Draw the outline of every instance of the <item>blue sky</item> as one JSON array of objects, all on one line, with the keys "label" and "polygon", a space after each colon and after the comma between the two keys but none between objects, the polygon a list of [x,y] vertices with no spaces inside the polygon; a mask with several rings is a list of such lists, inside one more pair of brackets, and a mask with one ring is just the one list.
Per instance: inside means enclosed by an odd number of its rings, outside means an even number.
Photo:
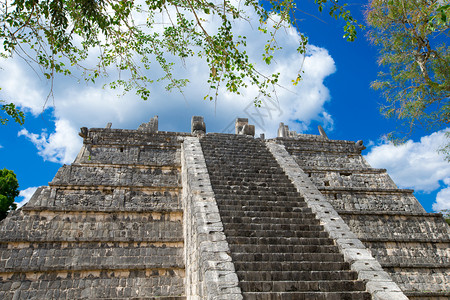
[{"label": "blue sky", "polygon": [[[152,94],[148,101],[141,100],[131,93],[118,98],[116,92],[102,89],[101,84],[93,85],[78,83],[76,79],[60,77],[55,80],[54,96],[43,109],[49,90],[49,83],[18,59],[0,60],[0,93],[1,99],[13,101],[26,111],[26,122],[23,127],[13,123],[0,127],[0,167],[14,170],[17,175],[22,193],[17,201],[27,200],[37,186],[47,185],[62,164],[71,164],[83,142],[77,134],[79,127],[104,127],[107,122],[112,122],[114,128],[125,128],[134,129],[155,115],[159,115],[159,129],[167,131],[189,131],[191,115],[204,115],[208,132],[223,132],[228,130],[236,117],[248,117],[260,133],[264,132],[267,137],[275,137],[279,122],[283,122],[299,132],[318,134],[316,125],[322,125],[331,139],[354,140],[363,140],[367,148],[363,153],[373,167],[386,168],[399,187],[415,189],[417,198],[427,210],[450,208],[450,167],[435,150],[445,142],[444,132],[429,132],[417,131],[405,145],[396,148],[383,139],[383,135],[397,128],[395,120],[386,120],[379,114],[379,104],[384,102],[379,93],[369,88],[379,69],[377,62],[377,49],[367,41],[364,32],[360,32],[356,41],[351,43],[343,39],[342,22],[333,20],[326,14],[320,15],[312,1],[297,2],[299,8],[321,19],[301,13],[301,30],[309,37],[310,49],[303,66],[304,79],[296,88],[288,84],[300,67],[303,58],[295,54],[297,33],[293,29],[280,32],[277,39],[283,50],[275,59],[275,63],[268,67],[261,62],[260,67],[267,71],[280,71],[282,75],[281,81],[287,89],[277,90],[278,102],[266,99],[262,108],[258,110],[251,105],[253,98],[259,94],[251,87],[241,97],[222,92],[216,103],[202,100],[207,91],[206,76],[208,72],[205,65],[197,59],[188,60],[185,67],[180,63],[175,73],[190,78],[191,84],[184,90],[184,97],[176,92],[167,93],[161,84],[152,85]],[[237,32],[249,36],[250,56],[258,62],[262,53],[255,51],[266,42],[249,24],[236,24]],[[366,1],[351,1],[348,7],[357,19],[364,23],[362,12]]]}]

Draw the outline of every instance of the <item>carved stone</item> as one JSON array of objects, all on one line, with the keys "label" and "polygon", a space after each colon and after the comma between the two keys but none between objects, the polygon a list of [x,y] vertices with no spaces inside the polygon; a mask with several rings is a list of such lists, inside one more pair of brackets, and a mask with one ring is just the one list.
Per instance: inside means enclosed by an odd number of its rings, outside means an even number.
[{"label": "carved stone", "polygon": [[138,127],[138,131],[143,131],[153,133],[157,133],[158,131],[158,116],[154,116],[148,123],[143,123]]},{"label": "carved stone", "polygon": [[243,133],[244,135],[253,136],[255,135],[255,127],[254,125],[250,125],[246,124],[247,125],[244,125],[243,129]]},{"label": "carved stone", "polygon": [[282,137],[282,138],[287,136],[286,132],[286,128],[284,124],[284,123],[281,122],[278,129],[278,133],[277,135],[278,137]]},{"label": "carved stone", "polygon": [[245,135],[254,136],[255,134],[255,126],[253,125],[249,125],[248,122],[248,118],[237,118],[235,124],[235,133],[239,135]]},{"label": "carved stone", "polygon": [[328,139],[328,137],[322,126],[319,125],[318,128],[320,134],[323,138]]},{"label": "carved stone", "polygon": [[361,151],[366,149],[367,148],[363,145],[363,141],[362,140],[358,140],[355,144],[357,150]]},{"label": "carved stone", "polygon": [[205,119],[201,116],[193,116],[191,120],[191,133],[194,135],[202,134],[206,134],[206,126],[204,120]]},{"label": "carved stone", "polygon": [[235,122],[235,134],[242,134],[244,125],[248,124],[248,118],[237,118]]},{"label": "carved stone", "polygon": [[297,132],[289,130],[289,126],[287,125],[283,125],[285,124],[281,122],[278,129],[278,137],[287,138],[294,138],[298,136]]},{"label": "carved stone", "polygon": [[89,131],[87,127],[83,127],[81,128],[80,129],[79,136],[81,136],[83,138],[87,138],[88,134]]}]

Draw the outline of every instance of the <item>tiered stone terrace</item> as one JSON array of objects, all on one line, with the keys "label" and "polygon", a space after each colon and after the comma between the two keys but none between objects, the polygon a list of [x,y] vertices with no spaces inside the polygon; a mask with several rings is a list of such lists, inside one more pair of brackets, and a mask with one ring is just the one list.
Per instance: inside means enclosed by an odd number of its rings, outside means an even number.
[{"label": "tiered stone terrace", "polygon": [[91,129],[85,138],[83,147],[72,166],[63,166],[48,187],[40,187],[26,206],[10,215],[0,225],[0,299],[129,299],[133,298],[184,299],[184,267],[181,195],[180,134],[104,129]]},{"label": "tiered stone terrace", "polygon": [[450,229],[440,214],[426,213],[413,194],[413,190],[403,190],[398,188],[388,175],[384,169],[372,169],[352,142],[329,140],[318,136],[298,135],[293,139],[277,138],[276,142],[283,145],[319,190],[323,194],[362,242],[366,245],[384,268],[410,299],[448,299],[450,295]]},{"label": "tiered stone terrace", "polygon": [[193,117],[191,134],[158,131],[158,121],[157,116],[136,130],[102,129],[80,129],[84,144],[73,165],[61,167],[49,186],[38,188],[29,203],[0,222],[0,299],[162,299],[166,300],[201,299],[408,299],[448,299],[450,295],[450,230],[440,214],[427,214],[410,190],[399,190],[384,170],[371,168],[361,155],[362,143],[329,140],[322,128],[319,136],[297,134],[281,124],[278,138],[268,141],[253,138],[255,128],[244,119],[236,120],[236,135],[206,133],[203,117]]}]

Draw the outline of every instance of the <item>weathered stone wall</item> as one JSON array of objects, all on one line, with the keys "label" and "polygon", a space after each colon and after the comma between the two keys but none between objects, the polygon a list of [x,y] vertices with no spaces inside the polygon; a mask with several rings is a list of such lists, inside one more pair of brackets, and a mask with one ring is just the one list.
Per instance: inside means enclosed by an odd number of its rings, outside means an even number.
[{"label": "weathered stone wall", "polygon": [[414,196],[411,191],[400,190],[387,192],[380,190],[348,189],[331,190],[321,189],[321,192],[333,206],[338,211],[344,210],[345,211],[393,211],[416,212],[425,212],[424,208],[423,208]]},{"label": "weathered stone wall", "polygon": [[436,266],[426,266],[422,268],[418,266],[413,268],[394,268],[388,267],[384,268],[390,273],[392,277],[404,290],[409,291],[405,294],[411,299],[433,299],[445,300],[449,299],[449,293],[450,287],[448,283],[450,280],[450,268],[447,266],[437,270]]},{"label": "weathered stone wall", "polygon": [[22,210],[12,215],[1,224],[0,238],[2,242],[11,241],[88,241],[92,240],[107,241],[126,241],[130,240],[151,241],[178,241],[182,240],[182,213],[172,213],[150,212],[145,213],[125,212],[119,212],[77,211],[53,211],[31,210]]},{"label": "weathered stone wall", "polygon": [[399,241],[380,242],[374,241],[370,242],[370,248],[374,256],[378,258],[383,265],[388,266],[405,266],[409,264],[426,266],[437,265],[445,267],[450,265],[450,259],[448,255],[448,250],[450,247],[450,242],[436,243],[432,241],[421,242],[417,241],[412,242],[407,240],[403,242]]},{"label": "weathered stone wall", "polygon": [[368,188],[382,188],[393,189],[398,188],[384,170],[380,171],[376,170],[371,172],[364,170],[357,172],[329,171],[314,171],[310,170],[308,174],[314,184],[318,187],[337,187]]},{"label": "weathered stone wall", "polygon": [[134,164],[138,165],[142,164],[149,165],[169,165],[180,164],[179,159],[179,148],[172,145],[164,146],[164,148],[159,147],[159,145],[143,145],[139,146],[125,145],[93,145],[82,150],[82,154],[76,162],[77,163],[85,163],[94,164],[98,163],[107,164]]},{"label": "weathered stone wall", "polygon": [[137,243],[129,242],[88,242],[84,243],[70,242],[62,244],[54,241],[50,242],[44,247],[35,241],[32,244],[21,241],[17,243],[11,243],[10,248],[2,251],[3,258],[0,262],[0,268],[6,271],[11,270],[29,272],[42,272],[54,270],[91,270],[94,265],[97,269],[121,270],[134,269],[138,266],[150,269],[160,269],[177,268],[183,264],[183,247],[157,247],[157,242],[141,242]]},{"label": "weathered stone wall", "polygon": [[155,167],[115,166],[98,166],[76,165],[62,166],[58,171],[50,186],[62,185],[103,186],[131,186],[135,187],[144,186],[156,187],[160,186],[167,187],[178,187],[180,183],[179,169],[176,167]]},{"label": "weathered stone wall", "polygon": [[179,145],[185,136],[191,136],[187,133],[178,133],[160,131],[156,133],[138,131],[134,130],[112,129],[90,128],[85,139],[85,145],[89,145],[93,146],[98,145],[108,146],[116,145],[124,148],[132,146],[149,146],[151,145],[160,146],[161,148],[174,147],[179,149]]},{"label": "weathered stone wall", "polygon": [[[450,251],[448,247],[450,239],[450,230],[440,214],[427,214],[410,190],[402,190],[398,188],[384,170],[372,169],[360,154],[362,146],[350,142],[329,140],[319,137],[314,138],[300,135],[294,139],[276,139],[277,143],[282,144],[319,190],[333,206],[349,227],[368,248],[394,280],[411,299],[447,299],[450,295],[450,272],[449,267]],[[316,142],[320,138],[323,142]]]},{"label": "weathered stone wall", "polygon": [[370,292],[372,299],[377,299],[382,300],[386,299],[399,300],[407,299],[396,283],[392,279],[382,268],[369,251],[361,242],[355,234],[334,209],[326,200],[308,177],[289,154],[283,146],[268,142],[266,145],[289,178],[293,183],[308,205],[329,234],[335,241],[346,261],[351,265],[351,269],[358,272],[358,278],[366,280],[366,290]]},{"label": "weathered stone wall", "polygon": [[20,299],[141,298],[184,299],[184,249],[180,151],[181,135],[166,133],[146,133],[135,131],[104,129],[85,130],[84,144],[74,164],[62,167],[48,187],[40,187],[27,205],[0,223],[0,299]]},{"label": "weathered stone wall", "polygon": [[45,299],[112,299],[116,298],[127,299],[145,298],[150,299],[155,299],[154,297],[161,299],[170,300],[183,299],[180,297],[173,296],[163,297],[160,295],[182,295],[184,292],[184,285],[181,273],[177,273],[171,274],[165,270],[157,270],[149,272],[138,270],[110,271],[93,270],[85,272],[69,272],[59,273],[43,272],[45,273],[34,272],[28,276],[24,275],[20,277],[15,276],[13,280],[8,280],[1,284],[0,299],[34,299],[38,300]]},{"label": "weathered stone wall", "polygon": [[425,213],[421,214],[396,213],[392,212],[369,214],[360,214],[356,212],[341,212],[340,215],[353,230],[352,231],[365,240],[387,240],[391,241],[400,240],[417,240],[428,241],[440,240],[445,241],[450,240],[448,226],[445,222],[441,222],[442,218],[440,214],[434,215]]},{"label": "weathered stone wall", "polygon": [[150,210],[161,211],[174,211],[181,210],[181,187],[116,187],[112,186],[99,188],[94,186],[82,187],[84,186],[54,186],[52,187],[40,187],[34,194],[27,206],[40,207],[50,210],[97,210],[101,211],[116,210],[120,208],[124,211],[146,211]]}]

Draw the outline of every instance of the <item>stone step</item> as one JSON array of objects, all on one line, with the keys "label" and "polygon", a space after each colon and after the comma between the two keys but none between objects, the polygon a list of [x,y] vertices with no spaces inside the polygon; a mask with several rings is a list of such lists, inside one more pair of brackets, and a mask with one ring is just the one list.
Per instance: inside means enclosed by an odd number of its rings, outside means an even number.
[{"label": "stone step", "polygon": [[240,180],[248,182],[253,179],[256,182],[272,182],[270,183],[279,182],[286,182],[286,180],[289,180],[285,174],[280,170],[276,171],[272,170],[267,170],[259,168],[247,169],[239,169],[236,167],[233,168],[225,165],[220,165],[221,169],[214,170],[210,168],[208,168],[210,176],[212,180],[236,181],[240,181]]},{"label": "stone step", "polygon": [[272,166],[258,166],[258,164],[252,165],[246,164],[248,163],[243,164],[240,162],[231,162],[228,164],[220,164],[217,162],[212,162],[206,161],[208,166],[208,170],[213,174],[217,174],[220,176],[233,176],[237,178],[244,176],[250,175],[250,177],[254,177],[254,175],[261,174],[265,174],[272,177],[286,178],[286,176],[280,168],[274,165]]},{"label": "stone step", "polygon": [[[222,196],[220,200],[222,207],[226,208],[226,206],[230,206],[249,207],[252,209],[257,209],[260,207],[267,207],[278,208],[276,207],[285,208],[298,208],[307,209],[307,203],[301,200],[297,201],[289,201],[279,200],[262,200],[264,199],[256,200],[247,200],[238,198],[234,200],[228,199],[223,199]],[[267,197],[272,199],[275,197]]]},{"label": "stone step", "polygon": [[[98,263],[94,257],[87,261],[92,263],[88,264],[73,265],[65,265],[62,263],[51,265],[51,262],[58,260],[54,259],[48,260],[48,266],[33,265],[29,266],[27,265],[23,266],[19,264],[15,265],[15,261],[20,263],[20,260],[16,260],[11,263],[9,268],[8,265],[3,269],[3,265],[0,273],[17,273],[40,272],[48,273],[51,272],[57,272],[62,273],[75,271],[79,272],[86,271],[84,272],[95,271],[112,271],[133,270],[137,268],[137,267],[145,269],[164,269],[169,271],[172,270],[184,269],[185,267],[183,262],[179,263],[174,263],[168,262],[163,264],[153,263],[141,263],[135,256],[131,259],[125,258],[120,261],[128,261],[128,263],[122,263],[112,264],[103,258],[97,259]],[[43,258],[37,258],[36,261],[39,261]],[[143,259],[149,259],[148,257]],[[62,262],[64,259],[60,259]]]},{"label": "stone step", "polygon": [[212,185],[214,190],[216,190],[221,191],[219,190],[228,191],[233,191],[237,190],[239,191],[254,190],[258,190],[258,191],[267,193],[290,192],[297,193],[297,188],[293,187],[291,183],[283,183],[277,182],[276,185],[272,186],[266,186],[251,184],[245,184],[245,183],[238,185],[216,184]]},{"label": "stone step", "polygon": [[343,271],[348,270],[350,266],[348,262],[295,262],[290,261],[282,262],[248,262],[234,261],[236,271],[260,271],[264,272],[269,271]]},{"label": "stone step", "polygon": [[213,143],[215,145],[208,145],[204,143],[202,146],[202,150],[209,153],[216,154],[225,154],[223,153],[236,154],[249,155],[248,151],[244,151],[247,150],[254,150],[250,153],[253,154],[264,153],[266,149],[262,149],[256,145],[251,143],[247,143],[244,141],[239,141],[239,145],[240,144],[246,147],[238,148],[235,147],[237,146],[218,140],[214,140]]},{"label": "stone step", "polygon": [[206,160],[207,165],[210,166],[208,170],[212,171],[213,174],[218,174],[219,176],[223,176],[229,173],[234,173],[236,179],[237,178],[242,177],[248,174],[261,174],[276,175],[280,178],[286,177],[285,176],[279,166],[275,164],[267,164],[261,161],[248,162],[248,159],[243,158],[238,161],[227,160],[227,163],[223,162]]},{"label": "stone step", "polygon": [[253,261],[257,262],[261,261],[300,261],[298,262],[307,261],[312,261],[329,262],[327,261],[336,262],[343,262],[344,260],[342,254],[338,253],[243,253],[233,252],[233,260],[238,261]]},{"label": "stone step", "polygon": [[286,237],[235,237],[227,236],[228,243],[233,244],[242,244],[265,245],[270,245],[268,244],[277,245],[334,245],[334,241],[329,238],[308,238]]},{"label": "stone step", "polygon": [[316,281],[339,280],[356,280],[358,277],[358,273],[355,271],[335,271],[269,271],[262,272],[258,271],[250,271],[244,270],[242,271],[237,271],[238,278],[248,281],[252,280],[257,281]]},{"label": "stone step", "polygon": [[[311,209],[307,207],[285,206],[281,205],[272,205],[265,203],[260,203],[260,205],[228,205],[228,201],[226,205],[220,204],[219,207],[220,211],[230,211],[237,212],[241,211],[266,212],[270,211],[271,212],[285,212],[306,213],[311,213]],[[266,206],[260,206],[265,205]]]},{"label": "stone step", "polygon": [[245,175],[245,180],[252,180],[254,179],[263,181],[266,180],[271,180],[275,181],[280,180],[285,180],[289,178],[284,174],[276,174],[254,173],[245,173],[245,174],[237,172],[233,170],[227,170],[221,169],[220,172],[216,172],[211,176],[213,176],[215,180],[227,180],[236,181],[240,176],[238,175]]},{"label": "stone step", "polygon": [[[235,140],[227,140],[219,139],[213,138],[215,139],[205,139],[209,141],[209,143],[203,143],[202,147],[203,151],[210,151],[216,153],[222,153],[228,151],[231,149],[235,150],[236,146],[235,148],[236,143],[247,146],[243,149],[236,149],[235,153],[248,153],[244,150],[247,149],[251,149],[257,151],[263,151],[261,148],[257,147],[259,145],[253,142],[255,141]],[[221,146],[222,147],[217,147],[217,146]]]},{"label": "stone step", "polygon": [[[267,153],[262,152],[254,153],[250,155],[245,153],[228,153],[225,151],[221,153],[214,152],[206,150],[204,150],[205,160],[208,162],[213,163],[231,165],[232,163],[245,164],[248,166],[253,166],[258,165],[262,167],[279,167],[275,161],[266,159]],[[217,157],[211,157],[212,155]]]},{"label": "stone step", "polygon": [[60,247],[59,249],[51,248],[47,248],[45,243],[38,248],[24,248],[2,249],[0,264],[0,271],[5,272],[20,272],[62,270],[124,269],[146,268],[150,269],[165,268],[184,268],[183,251],[183,247],[156,247],[153,245],[138,247],[120,247],[109,244],[105,244],[104,248],[94,247],[99,244],[81,243],[62,249],[62,245],[50,244],[48,246]]},{"label": "stone step", "polygon": [[219,198],[223,195],[238,197],[245,197],[250,195],[257,196],[266,196],[270,195],[275,198],[274,199],[274,200],[279,197],[291,197],[298,198],[299,196],[298,192],[290,191],[273,191],[269,194],[267,191],[251,190],[232,190],[215,188],[213,185],[213,190],[218,199]]},{"label": "stone step", "polygon": [[275,224],[279,225],[284,224],[303,224],[316,225],[320,225],[320,221],[317,219],[313,219],[309,217],[304,218],[301,216],[295,218],[291,218],[283,217],[285,218],[269,217],[250,217],[246,216],[242,217],[238,216],[227,216],[221,214],[221,218],[224,225],[229,223],[234,224]]},{"label": "stone step", "polygon": [[242,179],[249,181],[249,180],[262,181],[268,180],[271,181],[276,181],[280,180],[283,181],[289,178],[285,174],[279,173],[281,174],[260,173],[261,170],[257,169],[252,173],[244,173],[233,170],[235,169],[230,170],[222,168],[211,175],[216,180],[229,180],[234,181],[244,178]]},{"label": "stone step", "polygon": [[[128,272],[116,273],[107,271],[102,273],[100,276],[92,275],[80,278],[76,277],[79,273],[71,274],[66,278],[62,277],[63,274],[51,273],[48,275],[42,276],[37,280],[31,280],[27,279],[10,281],[0,281],[0,299],[64,299],[137,299],[180,300],[185,299],[184,295],[184,278],[176,275],[172,276],[166,276],[152,275],[153,270],[148,270],[149,275],[145,275],[145,270],[136,272],[135,270]],[[41,277],[53,277],[52,279],[42,280]],[[125,273],[131,273],[127,277]],[[179,296],[170,296],[170,294],[177,295]]]},{"label": "stone step", "polygon": [[235,238],[236,237],[248,237],[267,238],[274,237],[278,238],[285,237],[292,238],[290,237],[305,238],[328,238],[329,236],[327,232],[321,231],[297,231],[275,230],[246,230],[246,228],[234,230],[229,230],[225,226],[225,232],[227,236]]},{"label": "stone step", "polygon": [[366,292],[360,291],[354,292],[280,292],[276,293],[266,292],[244,292],[243,296],[245,300],[371,300],[372,298],[370,294]]},{"label": "stone step", "polygon": [[234,165],[218,164],[213,163],[212,166],[208,166],[208,169],[212,175],[214,180],[229,180],[233,181],[241,179],[249,180],[250,179],[258,179],[258,181],[271,180],[275,179],[276,180],[285,181],[289,179],[282,170],[275,166],[254,166],[246,165],[240,166],[239,163],[234,163]]},{"label": "stone step", "polygon": [[[201,141],[205,140],[211,142],[209,143],[205,143],[204,147],[202,144],[203,149],[209,148],[210,149],[215,149],[219,152],[227,151],[225,150],[230,147],[234,148],[236,144],[239,144],[244,145],[247,147],[251,147],[255,145],[256,144],[254,139],[253,138],[241,139],[236,137],[242,137],[240,136],[234,135],[236,136],[230,136],[229,138],[219,137],[210,138],[210,137],[205,138]],[[223,147],[216,147],[214,146],[219,145]],[[242,151],[242,148],[238,150]],[[257,149],[255,150],[259,150],[261,149]],[[213,142],[215,143],[210,143]]]},{"label": "stone step", "polygon": [[[240,153],[244,155],[249,155],[248,151],[244,150],[254,150],[250,153],[257,153],[262,152],[265,150],[260,148],[258,144],[253,141],[246,141],[242,140],[238,141],[237,140],[233,141],[226,141],[218,139],[214,139],[207,143],[202,143],[202,150],[207,151],[213,153],[223,153],[238,154]],[[237,149],[236,144],[245,146]]]},{"label": "stone step", "polygon": [[[298,206],[307,207],[307,205],[303,198],[298,196],[279,196],[275,197],[268,195],[242,195],[238,197],[235,195],[227,195],[223,194],[219,195],[216,194],[216,196],[220,196],[220,201],[227,201],[223,204],[231,204],[229,205],[241,204],[241,202],[244,202],[244,205],[251,205],[254,203],[258,205],[264,204],[271,205],[294,206]],[[251,203],[246,204],[250,201]]]},{"label": "stone step", "polygon": [[238,162],[242,165],[246,164],[254,166],[256,161],[264,165],[268,165],[277,166],[276,161],[271,159],[273,156],[266,149],[258,148],[250,148],[243,152],[238,148],[230,149],[232,148],[225,149],[222,151],[211,151],[208,149],[204,149],[203,152],[206,160],[210,162],[215,162],[223,164],[226,164],[230,162]]},{"label": "stone step", "polygon": [[284,244],[276,245],[268,244],[264,245],[246,244],[229,244],[232,253],[295,253],[340,253],[338,247],[334,245],[315,245],[311,244],[305,245],[288,245]]},{"label": "stone step", "polygon": [[265,187],[269,187],[274,184],[281,187],[292,187],[292,185],[289,181],[280,179],[269,178],[261,179],[257,180],[256,178],[245,178],[247,177],[239,178],[235,178],[234,180],[214,178],[214,177],[210,179],[211,184],[219,188],[226,187],[259,187],[263,188]]},{"label": "stone step", "polygon": [[261,201],[257,202],[255,201],[251,204],[244,204],[237,202],[240,200],[236,200],[235,203],[230,203],[230,201],[223,201],[219,200],[220,203],[218,207],[222,210],[234,210],[234,211],[238,210],[265,211],[293,212],[311,213],[311,209],[304,205],[301,206],[302,202],[296,202],[298,203],[292,202],[289,206],[282,202],[268,201]]},{"label": "stone step", "polygon": [[221,216],[229,216],[252,217],[259,217],[282,218],[293,218],[314,219],[313,213],[292,211],[291,212],[275,211],[262,211],[258,210],[254,211],[246,210],[229,210],[223,209],[225,210],[220,210]]},{"label": "stone step", "polygon": [[[285,189],[282,187],[278,188],[273,188],[270,190],[262,188],[256,187],[246,188],[240,189],[235,186],[231,187],[225,186],[221,186],[219,187],[212,185],[212,187],[216,195],[222,195],[225,197],[229,195],[239,195],[239,197],[245,197],[244,199],[248,199],[246,197],[256,197],[263,198],[267,199],[267,197],[272,197],[276,196],[282,199],[290,198],[291,200],[298,201],[298,199],[304,200],[299,194],[297,190]],[[277,199],[272,199],[273,200],[279,200]]]},{"label": "stone step", "polygon": [[310,292],[315,291],[324,292],[353,291],[365,291],[365,283],[361,281],[345,280],[337,280],[335,281],[241,281],[240,286],[242,290],[256,292],[294,292],[299,291]]},{"label": "stone step", "polygon": [[[207,137],[202,139],[203,142],[204,140],[211,142],[209,143],[205,144],[206,147],[201,146],[204,148],[208,147],[214,149],[214,146],[219,145],[224,147],[220,147],[216,148],[218,152],[219,151],[224,151],[227,147],[224,146],[228,146],[230,145],[234,146],[237,143],[242,145],[246,145],[247,147],[251,146],[255,144],[254,141],[253,137],[244,136],[236,135],[229,135],[229,137],[225,136],[217,136],[211,137],[208,135]],[[214,142],[212,145],[211,141],[212,142]]]},{"label": "stone step", "polygon": [[244,229],[247,230],[275,230],[294,231],[298,230],[299,231],[322,231],[324,226],[320,225],[298,224],[257,224],[253,223],[249,224],[234,223],[230,223],[226,225],[226,230],[231,231],[236,230],[236,231]]},{"label": "stone step", "polygon": [[294,212],[265,211],[237,211],[221,210],[221,216],[235,216],[243,218],[246,217],[270,218],[275,219],[295,219],[299,218],[308,220],[309,219],[314,220],[316,216],[312,213]]},{"label": "stone step", "polygon": [[146,213],[127,212],[115,213],[80,212],[40,212],[36,214],[19,210],[9,217],[0,223],[0,242],[42,241],[40,242],[59,241],[108,241],[112,242],[117,241],[183,241],[182,216],[179,212],[162,213],[158,212]]},{"label": "stone step", "polygon": [[285,173],[279,168],[275,167],[252,167],[247,164],[244,166],[239,166],[239,163],[231,163],[228,165],[219,164],[211,162],[206,161],[208,166],[208,170],[212,175],[217,174],[221,176],[225,176],[228,174],[234,174],[230,172],[234,172],[236,179],[243,176],[247,176],[249,174],[267,174],[273,176],[281,176],[286,177]]}]

